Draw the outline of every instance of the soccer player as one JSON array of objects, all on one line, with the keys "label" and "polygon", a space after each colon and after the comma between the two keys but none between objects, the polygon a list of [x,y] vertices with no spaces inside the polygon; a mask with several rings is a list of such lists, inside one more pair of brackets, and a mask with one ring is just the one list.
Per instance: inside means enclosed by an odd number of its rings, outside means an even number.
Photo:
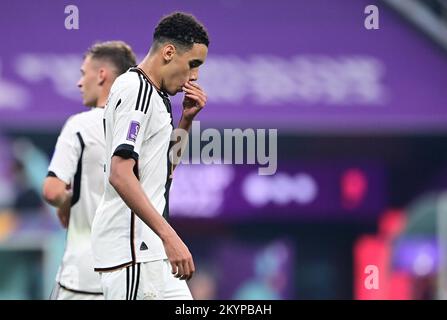
[{"label": "soccer player", "polygon": [[57,208],[57,213],[63,227],[67,228],[66,246],[62,262],[56,277],[56,283],[50,299],[71,300],[90,299],[104,299],[99,275],[94,271],[91,244],[91,224],[104,189],[103,185],[105,144],[103,125],[104,106],[112,84],[117,77],[136,64],[135,56],[131,49],[126,43],[119,41],[111,41],[93,45],[86,53],[81,68],[81,77],[78,84],[83,97],[83,104],[93,109],[72,116],[67,120],[59,136],[43,187],[43,195],[46,201]]},{"label": "soccer player", "polygon": [[189,130],[193,119],[206,104],[206,94],[196,82],[199,68],[206,59],[209,42],[207,31],[192,15],[177,12],[163,18],[155,29],[152,45],[147,55],[139,65],[117,78],[111,89],[105,111],[106,161],[105,192],[97,209],[92,228],[92,241],[95,269],[100,273],[105,299],[193,299],[185,281],[191,278],[195,270],[192,256],[188,248],[167,221],[168,215],[168,195],[171,182],[173,167],[168,157],[173,124],[170,100],[168,96],[185,92],[182,115],[178,128]]}]

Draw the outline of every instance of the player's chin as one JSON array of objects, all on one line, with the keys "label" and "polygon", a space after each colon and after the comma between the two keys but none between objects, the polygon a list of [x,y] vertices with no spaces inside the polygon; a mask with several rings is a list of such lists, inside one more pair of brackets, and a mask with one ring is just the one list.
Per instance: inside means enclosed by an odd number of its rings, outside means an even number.
[{"label": "player's chin", "polygon": [[179,93],[183,91],[182,90],[180,87],[180,89],[166,90],[166,93],[171,96],[174,96]]},{"label": "player's chin", "polygon": [[89,100],[85,99],[83,101],[84,106],[89,107],[96,107],[96,102],[94,101]]}]

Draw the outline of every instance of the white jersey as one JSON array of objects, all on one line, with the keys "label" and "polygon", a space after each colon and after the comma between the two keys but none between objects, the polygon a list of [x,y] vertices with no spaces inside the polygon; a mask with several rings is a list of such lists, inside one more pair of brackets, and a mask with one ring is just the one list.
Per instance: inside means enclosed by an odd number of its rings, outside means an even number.
[{"label": "white jersey", "polygon": [[92,241],[95,270],[100,271],[113,270],[134,263],[154,261],[167,258],[161,239],[130,209],[109,182],[110,167],[111,159],[115,155],[125,158],[132,158],[137,161],[133,172],[139,180],[146,195],[161,216],[168,217],[168,196],[171,180],[170,174],[171,170],[168,159],[168,152],[171,134],[173,129],[171,107],[168,95],[157,90],[142,71],[136,68],[132,68],[116,79],[111,89],[105,109],[106,162],[104,182],[105,191],[95,216],[92,228]]},{"label": "white jersey", "polygon": [[99,108],[94,109],[71,116],[66,122],[58,138],[54,153],[49,168],[48,176],[54,176],[71,185],[73,192],[72,203],[66,241],[66,246],[62,262],[55,280],[62,286],[68,289],[88,293],[102,293],[100,278],[93,268],[93,257],[91,247],[91,226],[94,215],[104,190],[103,182],[104,168],[103,170],[105,147],[103,124],[104,109]]}]

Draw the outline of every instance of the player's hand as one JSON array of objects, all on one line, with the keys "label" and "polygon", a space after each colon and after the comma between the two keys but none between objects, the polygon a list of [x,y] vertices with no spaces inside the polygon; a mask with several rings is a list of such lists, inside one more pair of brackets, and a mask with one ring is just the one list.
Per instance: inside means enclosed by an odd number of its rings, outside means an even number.
[{"label": "player's hand", "polygon": [[197,114],[201,111],[207,102],[207,98],[206,94],[203,90],[196,82],[188,81],[183,88],[185,95],[183,102],[183,117],[187,120],[192,121]]},{"label": "player's hand", "polygon": [[61,224],[64,229],[68,228],[69,220],[70,216],[71,202],[71,196],[66,198],[68,199],[58,208],[57,209],[57,215]]},{"label": "player's hand", "polygon": [[67,191],[64,203],[58,208],[56,212],[60,222],[63,228],[66,229],[68,228],[68,223],[70,220],[71,199],[72,194],[71,193],[70,186],[67,186]]},{"label": "player's hand", "polygon": [[189,280],[193,275],[195,268],[192,256],[188,248],[176,233],[172,236],[164,241],[164,245],[166,253],[172,268],[171,270],[175,277],[181,280]]}]

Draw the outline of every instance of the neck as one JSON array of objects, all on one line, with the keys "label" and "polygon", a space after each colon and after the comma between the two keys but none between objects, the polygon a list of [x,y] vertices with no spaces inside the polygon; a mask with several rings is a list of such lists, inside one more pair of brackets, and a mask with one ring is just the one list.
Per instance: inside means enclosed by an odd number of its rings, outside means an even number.
[{"label": "neck", "polygon": [[144,72],[152,83],[157,89],[161,91],[162,83],[162,79],[161,75],[159,71],[157,73],[157,70],[159,70],[158,64],[159,65],[155,56],[152,56],[148,53],[141,63],[137,66],[139,68]]},{"label": "neck", "polygon": [[107,101],[111,86],[112,85],[106,84],[104,84],[104,85],[99,96],[95,107],[100,108],[104,108]]}]

